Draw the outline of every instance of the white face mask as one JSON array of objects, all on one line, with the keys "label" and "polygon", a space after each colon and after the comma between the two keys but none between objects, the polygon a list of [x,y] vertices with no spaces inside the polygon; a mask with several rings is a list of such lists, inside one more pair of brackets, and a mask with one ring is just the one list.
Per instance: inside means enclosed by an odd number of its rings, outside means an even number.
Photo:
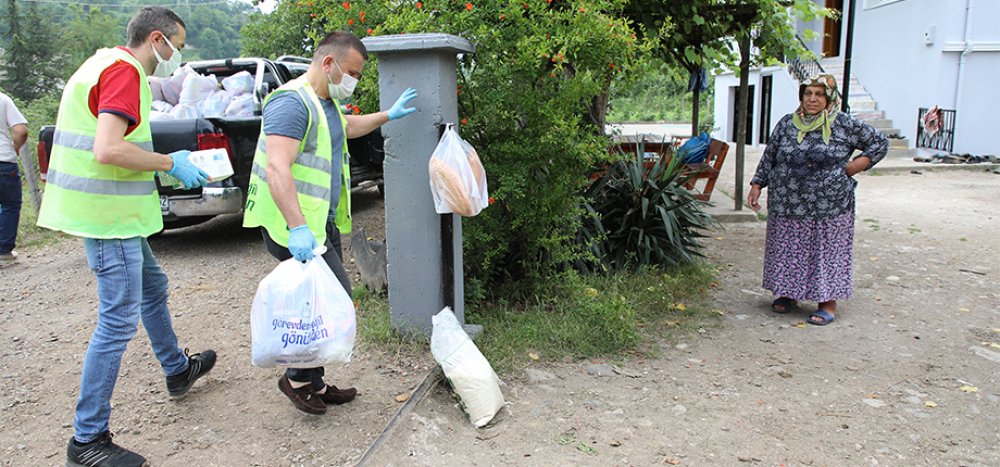
[{"label": "white face mask", "polygon": [[333,84],[332,79],[328,74],[328,91],[331,98],[336,99],[345,99],[351,96],[358,82],[358,80],[352,76],[343,72],[336,60],[334,60],[334,63],[337,68],[342,74],[342,78],[340,84]]},{"label": "white face mask", "polygon": [[179,68],[182,62],[181,53],[177,50],[166,36],[163,36],[165,40],[172,52],[172,54],[169,60],[163,60],[156,48],[151,45],[154,55],[158,62],[158,63],[152,75],[158,77],[169,77]]}]

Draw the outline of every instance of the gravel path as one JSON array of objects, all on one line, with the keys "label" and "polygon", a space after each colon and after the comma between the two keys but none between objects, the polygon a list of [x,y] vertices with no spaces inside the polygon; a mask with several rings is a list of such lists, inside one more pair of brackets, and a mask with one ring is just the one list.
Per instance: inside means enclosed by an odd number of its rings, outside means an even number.
[{"label": "gravel path", "polygon": [[[721,320],[680,341],[664,341],[656,358],[539,365],[506,377],[504,390],[510,404],[494,427],[473,430],[445,391],[436,388],[402,424],[375,458],[375,465],[1000,465],[1000,268],[996,260],[1000,251],[1000,175],[944,171],[922,175],[861,176],[855,252],[855,297],[841,305],[838,322],[826,327],[803,325],[806,314],[774,315],[768,311],[771,296],[759,288],[764,224],[731,225],[708,241],[710,259],[722,268],[711,306],[724,312]],[[276,263],[264,252],[258,232],[240,229],[238,216],[154,237],[150,243],[171,279],[171,306],[182,345],[198,350],[214,347],[220,354],[218,366],[181,401],[168,400],[159,367],[141,330],[126,354],[115,396],[112,424],[117,441],[146,455],[154,465],[350,465],[357,459],[399,406],[394,396],[416,386],[432,362],[429,355],[409,355],[393,349],[359,348],[351,365],[331,369],[333,384],[355,385],[362,391],[357,401],[316,418],[298,413],[276,389],[277,370],[253,368],[249,360],[249,307],[257,283]],[[63,465],[82,357],[96,317],[96,290],[79,241],[74,239],[23,254],[21,264],[0,270],[0,447],[3,465]],[[382,224],[380,199],[372,190],[356,196],[356,221],[376,237]]]}]

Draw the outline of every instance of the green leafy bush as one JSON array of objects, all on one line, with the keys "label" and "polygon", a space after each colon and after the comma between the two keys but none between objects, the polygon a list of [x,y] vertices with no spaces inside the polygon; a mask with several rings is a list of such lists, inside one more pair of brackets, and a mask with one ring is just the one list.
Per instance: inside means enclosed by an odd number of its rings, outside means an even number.
[{"label": "green leafy bush", "polygon": [[588,221],[583,223],[581,236],[600,240],[593,250],[598,262],[590,264],[590,269],[596,268],[617,270],[655,265],[677,266],[691,263],[702,254],[698,239],[706,236],[701,232],[715,225],[715,220],[702,210],[701,205],[684,186],[690,177],[683,175],[684,166],[679,158],[666,151],[647,160],[643,144],[635,145],[635,154],[624,155],[585,191],[585,197],[590,205]]},{"label": "green leafy bush", "polygon": [[[246,29],[245,50],[303,54],[302,44],[313,43],[329,30],[349,29],[359,36],[410,33],[442,32],[464,37],[476,46],[476,54],[466,54],[460,59],[458,96],[462,136],[475,146],[486,168],[494,204],[476,217],[463,221],[467,289],[473,300],[483,297],[491,285],[514,278],[529,286],[545,286],[542,280],[584,254],[584,247],[573,241],[579,226],[580,193],[586,185],[588,171],[599,162],[607,160],[608,139],[594,123],[594,112],[604,113],[600,101],[613,81],[630,79],[631,73],[647,55],[649,44],[636,39],[630,24],[619,14],[626,2],[619,0],[527,0],[483,2],[447,0],[418,1],[281,2],[274,18],[302,36],[271,41],[265,32],[277,27],[265,16],[255,16]],[[378,110],[376,67],[369,63],[356,94],[355,103],[363,114]]]}]

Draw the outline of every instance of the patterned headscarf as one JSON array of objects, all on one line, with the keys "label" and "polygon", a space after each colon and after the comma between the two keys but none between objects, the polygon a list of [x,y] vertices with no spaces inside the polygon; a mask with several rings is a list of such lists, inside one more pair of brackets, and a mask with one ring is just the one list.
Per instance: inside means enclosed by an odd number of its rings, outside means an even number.
[{"label": "patterned headscarf", "polygon": [[826,90],[827,108],[814,115],[806,115],[802,103],[793,115],[793,123],[798,130],[797,141],[801,143],[806,133],[817,129],[821,129],[824,143],[829,143],[832,123],[835,119],[840,107],[840,95],[835,77],[830,74],[816,74],[800,84],[805,87],[814,86],[823,86]]}]

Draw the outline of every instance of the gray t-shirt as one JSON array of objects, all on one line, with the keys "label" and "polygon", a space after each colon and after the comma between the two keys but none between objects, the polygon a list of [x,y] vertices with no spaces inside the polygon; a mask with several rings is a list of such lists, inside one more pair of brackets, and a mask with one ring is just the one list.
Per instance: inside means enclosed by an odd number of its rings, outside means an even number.
[{"label": "gray t-shirt", "polygon": [[[308,122],[308,112],[305,104],[300,96],[294,92],[283,92],[270,99],[266,104],[263,110],[263,128],[265,135],[278,135],[300,140],[305,138]],[[331,138],[331,147],[333,148],[330,195],[330,215],[332,220],[338,204],[341,185],[341,151],[344,141],[344,135],[338,112],[336,108],[337,103],[332,100],[320,99],[328,121]]]},{"label": "gray t-shirt", "polygon": [[11,130],[14,126],[27,123],[26,119],[19,111],[12,100],[6,94],[0,93],[0,162],[17,163],[17,155],[14,148]]}]

